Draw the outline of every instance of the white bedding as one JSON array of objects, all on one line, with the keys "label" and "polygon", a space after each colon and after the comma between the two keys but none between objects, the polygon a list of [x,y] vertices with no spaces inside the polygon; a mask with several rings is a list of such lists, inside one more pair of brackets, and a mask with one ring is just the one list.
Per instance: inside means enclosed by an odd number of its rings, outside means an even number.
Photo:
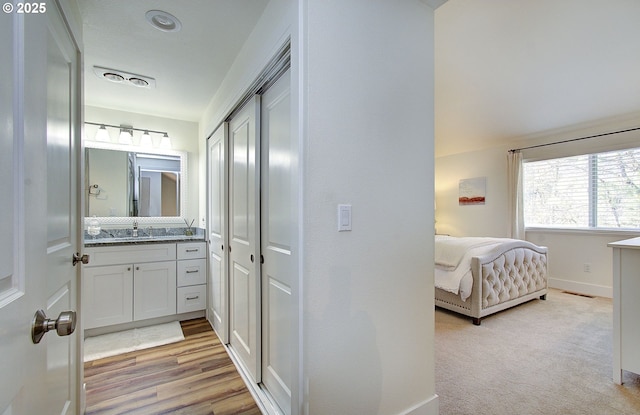
[{"label": "white bedding", "polygon": [[489,252],[498,245],[510,240],[503,238],[469,237],[462,238],[449,236],[435,235],[435,287],[457,294],[459,294],[464,302],[470,296],[473,283],[471,271],[471,261],[472,257],[482,255]]}]

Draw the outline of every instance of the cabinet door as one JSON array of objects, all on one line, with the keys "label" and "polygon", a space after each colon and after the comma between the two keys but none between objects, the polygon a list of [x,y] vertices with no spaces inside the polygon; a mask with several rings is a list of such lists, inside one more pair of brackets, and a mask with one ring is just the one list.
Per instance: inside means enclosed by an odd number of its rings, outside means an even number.
[{"label": "cabinet door", "polygon": [[84,269],[83,308],[86,329],[131,322],[133,317],[133,270],[132,265],[115,265],[112,266],[88,267]]},{"label": "cabinet door", "polygon": [[134,265],[134,297],[133,301],[134,315],[134,320],[141,320],[169,315],[176,314],[176,261],[165,261],[163,262],[147,263]]}]

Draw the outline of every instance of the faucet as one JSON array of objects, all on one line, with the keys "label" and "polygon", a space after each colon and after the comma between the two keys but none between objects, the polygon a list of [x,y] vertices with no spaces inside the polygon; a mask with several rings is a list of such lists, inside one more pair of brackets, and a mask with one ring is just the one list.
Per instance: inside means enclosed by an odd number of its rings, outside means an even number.
[{"label": "faucet", "polygon": [[132,236],[134,237],[138,237],[138,222],[136,221],[133,222],[133,227]]}]

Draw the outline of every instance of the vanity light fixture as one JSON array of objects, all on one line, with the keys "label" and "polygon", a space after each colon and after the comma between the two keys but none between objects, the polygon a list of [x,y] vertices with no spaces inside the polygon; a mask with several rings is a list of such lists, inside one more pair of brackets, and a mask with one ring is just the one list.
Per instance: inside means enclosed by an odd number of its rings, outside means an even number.
[{"label": "vanity light fixture", "polygon": [[[139,146],[148,148],[155,147],[159,147],[163,149],[172,149],[171,139],[167,132],[147,129],[141,129],[126,125],[112,125],[101,123],[97,123],[85,121],[85,124],[97,126],[99,127],[94,138],[95,141],[104,142],[109,142],[111,141],[108,129],[117,129],[120,133],[117,144],[130,145],[134,144],[133,136],[135,131],[141,133],[139,142]],[[159,145],[154,145],[154,141],[152,135],[160,135]]]}]

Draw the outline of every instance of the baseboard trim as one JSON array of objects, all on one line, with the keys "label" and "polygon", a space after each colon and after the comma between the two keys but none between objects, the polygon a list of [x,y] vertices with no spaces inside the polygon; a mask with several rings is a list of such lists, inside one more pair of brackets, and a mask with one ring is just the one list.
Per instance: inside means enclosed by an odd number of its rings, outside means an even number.
[{"label": "baseboard trim", "polygon": [[438,400],[439,398],[437,394],[435,394],[428,399],[402,412],[397,415],[439,415],[439,404]]},{"label": "baseboard trim", "polygon": [[548,283],[549,288],[553,288],[584,294],[600,297],[611,298],[613,297],[613,288],[611,287],[585,283],[575,281],[549,278]]}]

